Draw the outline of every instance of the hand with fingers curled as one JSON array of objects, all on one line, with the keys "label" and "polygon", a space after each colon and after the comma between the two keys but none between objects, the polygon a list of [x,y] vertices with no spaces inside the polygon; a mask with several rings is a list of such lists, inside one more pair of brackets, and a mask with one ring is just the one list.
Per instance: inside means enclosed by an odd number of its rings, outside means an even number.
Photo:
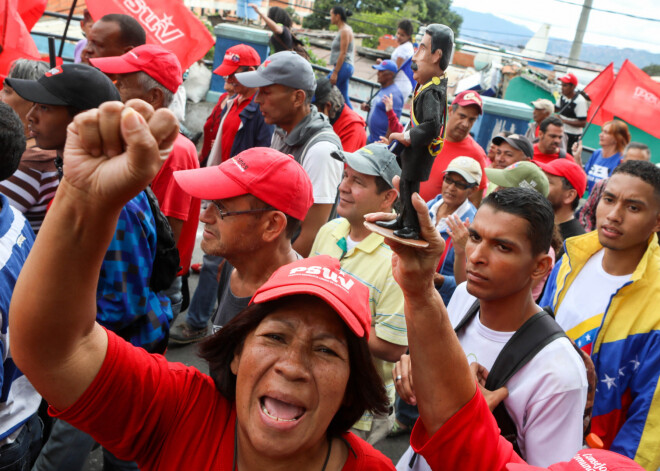
[{"label": "hand with fingers curled", "polygon": [[397,393],[402,400],[411,405],[417,405],[417,401],[414,393],[412,371],[412,366],[409,354],[404,354],[399,361],[396,362],[392,371],[392,374],[395,381],[395,386]]},{"label": "hand with fingers curled", "polygon": [[88,110],[77,115],[67,129],[67,138],[63,155],[64,165],[64,183],[85,194],[87,200],[108,203],[121,207],[150,183],[168,156],[178,133],[178,123],[173,114],[167,109],[154,110],[149,104],[140,100],[131,100],[125,104],[118,102],[106,102],[97,109]]},{"label": "hand with fingers curled", "polygon": [[[413,296],[426,292],[429,286],[433,289],[434,275],[445,246],[445,242],[434,227],[429,215],[427,205],[417,192],[410,197],[420,223],[421,237],[430,244],[424,248],[408,246],[397,242],[395,240],[386,238],[385,241],[394,251],[392,259],[393,275],[405,295]],[[394,219],[395,215],[386,213],[372,213],[365,215],[365,219],[370,222]],[[393,181],[395,189],[399,188],[399,177],[395,177]]]},{"label": "hand with fingers curled", "polygon": [[505,399],[508,397],[508,388],[505,386],[493,391],[487,390],[485,387],[486,381],[489,373],[488,370],[477,362],[470,363],[470,370],[480,390],[486,401],[491,412]]},{"label": "hand with fingers curled", "polygon": [[391,94],[387,94],[383,96],[382,101],[382,102],[385,106],[385,108],[386,112],[387,112],[393,109],[393,95]]}]

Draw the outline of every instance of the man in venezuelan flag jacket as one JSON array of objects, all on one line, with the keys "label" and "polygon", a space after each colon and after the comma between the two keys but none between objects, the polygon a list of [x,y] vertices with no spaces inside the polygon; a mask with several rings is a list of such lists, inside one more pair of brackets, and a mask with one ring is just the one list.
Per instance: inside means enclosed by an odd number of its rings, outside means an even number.
[{"label": "man in venezuelan flag jacket", "polygon": [[613,175],[604,192],[604,198],[597,210],[597,230],[565,241],[565,254],[550,276],[540,306],[550,305],[556,314],[557,321],[578,346],[592,356],[597,376],[597,382],[591,430],[603,440],[606,448],[632,458],[647,470],[658,470],[660,466],[660,249],[656,232],[660,227],[660,170],[652,164],[639,162],[633,165],[622,164]]}]

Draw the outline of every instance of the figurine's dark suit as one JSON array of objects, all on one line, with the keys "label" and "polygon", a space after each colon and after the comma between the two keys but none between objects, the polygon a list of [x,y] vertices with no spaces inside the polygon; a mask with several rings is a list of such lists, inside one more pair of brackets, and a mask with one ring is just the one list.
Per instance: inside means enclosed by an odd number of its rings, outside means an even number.
[{"label": "figurine's dark suit", "polygon": [[440,77],[435,77],[425,84],[419,85],[414,94],[411,112],[411,121],[406,130],[409,134],[410,144],[407,148],[401,145],[393,149],[394,154],[403,147],[400,153],[399,162],[402,169],[400,185],[400,193],[409,197],[402,197],[402,210],[396,221],[376,222],[379,226],[395,229],[394,234],[399,237],[411,239],[419,238],[420,229],[418,219],[410,197],[414,192],[419,192],[420,182],[428,180],[434,160],[442,148],[447,110],[447,79],[444,75]]}]

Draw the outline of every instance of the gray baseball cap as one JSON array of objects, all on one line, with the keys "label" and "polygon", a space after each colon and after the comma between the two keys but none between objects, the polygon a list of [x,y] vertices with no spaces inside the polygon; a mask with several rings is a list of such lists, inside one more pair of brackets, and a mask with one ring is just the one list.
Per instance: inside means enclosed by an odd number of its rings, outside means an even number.
[{"label": "gray baseball cap", "polygon": [[506,137],[500,136],[495,136],[492,140],[492,144],[499,145],[503,142],[505,142],[515,149],[519,150],[523,152],[527,158],[532,159],[534,154],[534,149],[532,144],[526,137],[516,134],[512,134]]},{"label": "gray baseball cap", "polygon": [[258,88],[278,84],[296,89],[308,91],[314,91],[316,87],[316,80],[314,72],[309,62],[294,51],[281,51],[270,56],[260,65],[256,71],[245,72],[234,75],[240,84],[249,88]]},{"label": "gray baseball cap", "polygon": [[376,143],[372,143],[360,149],[353,153],[342,151],[333,151],[331,154],[332,157],[345,163],[354,170],[362,174],[382,177],[389,185],[393,187],[392,181],[395,176],[401,176],[401,170],[394,154],[389,150],[385,144]]}]

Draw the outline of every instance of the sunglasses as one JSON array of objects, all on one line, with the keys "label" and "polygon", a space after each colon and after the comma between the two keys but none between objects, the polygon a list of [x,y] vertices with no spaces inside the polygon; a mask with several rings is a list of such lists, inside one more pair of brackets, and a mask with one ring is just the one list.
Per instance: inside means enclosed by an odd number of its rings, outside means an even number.
[{"label": "sunglasses", "polygon": [[457,188],[461,190],[465,190],[473,187],[476,186],[476,183],[474,184],[463,182],[456,180],[446,175],[444,178],[444,182],[449,186],[453,184]]}]

